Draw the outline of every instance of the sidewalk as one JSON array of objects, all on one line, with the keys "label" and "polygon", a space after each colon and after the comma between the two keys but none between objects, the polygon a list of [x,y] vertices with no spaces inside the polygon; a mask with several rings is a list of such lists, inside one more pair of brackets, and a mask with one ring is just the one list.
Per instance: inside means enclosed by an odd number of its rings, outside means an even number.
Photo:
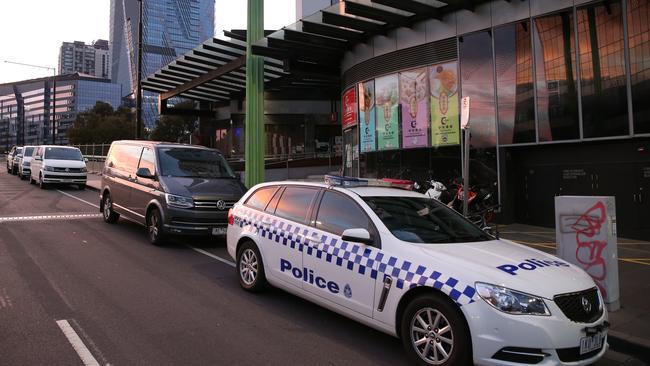
[{"label": "sidewalk", "polygon": [[[609,342],[612,348],[616,351],[637,356],[641,359],[650,359],[650,242],[646,241],[618,238],[618,261],[621,309],[609,313],[609,320],[611,324],[609,335]],[[500,236],[555,255],[556,249],[555,230],[551,228],[546,228],[520,224],[499,225]]]}]

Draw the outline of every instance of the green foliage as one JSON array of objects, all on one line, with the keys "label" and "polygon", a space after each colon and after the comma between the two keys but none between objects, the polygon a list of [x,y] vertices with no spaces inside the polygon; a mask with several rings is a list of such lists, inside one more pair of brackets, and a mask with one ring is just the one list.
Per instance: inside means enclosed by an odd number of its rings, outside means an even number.
[{"label": "green foliage", "polygon": [[[163,115],[158,123],[151,133],[150,139],[154,141],[179,142],[189,142],[190,136],[195,130],[195,122],[197,118],[193,116],[167,115]],[[193,109],[193,102],[182,102],[173,107],[175,109]]]},{"label": "green foliage", "polygon": [[94,107],[84,112],[79,113],[76,118],[73,126],[68,130],[67,135],[71,144],[109,144],[115,140],[130,139],[134,137],[135,120],[134,115],[129,108],[123,107],[113,110],[110,104],[98,101]]}]

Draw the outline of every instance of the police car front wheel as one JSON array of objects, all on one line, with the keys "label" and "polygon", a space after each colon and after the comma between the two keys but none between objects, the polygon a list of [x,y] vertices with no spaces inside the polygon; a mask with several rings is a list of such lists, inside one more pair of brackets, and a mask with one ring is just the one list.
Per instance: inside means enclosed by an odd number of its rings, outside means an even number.
[{"label": "police car front wheel", "polygon": [[265,288],[267,284],[262,259],[260,253],[256,245],[250,241],[246,241],[240,247],[237,254],[237,269],[241,287],[248,291],[255,292],[259,291]]},{"label": "police car front wheel", "polygon": [[462,316],[453,303],[436,294],[428,294],[417,297],[408,304],[402,316],[400,335],[405,348],[410,357],[420,365],[469,365],[471,358],[471,343],[468,330]]}]

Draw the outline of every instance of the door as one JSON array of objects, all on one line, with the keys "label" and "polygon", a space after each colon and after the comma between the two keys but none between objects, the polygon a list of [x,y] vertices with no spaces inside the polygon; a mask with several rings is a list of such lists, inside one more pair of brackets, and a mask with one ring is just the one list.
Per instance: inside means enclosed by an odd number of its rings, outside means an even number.
[{"label": "door", "polygon": [[650,240],[650,162],[636,164],[636,173],[638,188],[636,198],[638,223],[636,232],[632,236],[644,240]]},{"label": "door", "polygon": [[142,146],[126,145],[115,145],[111,150],[111,155],[106,164],[108,170],[105,176],[108,185],[115,210],[120,213],[135,219],[142,223],[144,222],[144,217],[139,216],[139,214],[129,209],[130,206],[129,201],[131,198],[131,191],[135,182],[135,172],[138,165],[142,150]]},{"label": "door", "polygon": [[[153,179],[134,176],[134,183],[132,187],[131,194],[129,201],[129,209],[135,212],[140,216],[144,217],[146,213],[146,209],[148,204],[153,198],[158,197],[162,194],[159,187],[159,183],[157,179]],[[136,170],[140,168],[147,168],[153,175],[157,174],[154,151],[151,148],[145,147],[142,151],[139,163]]]},{"label": "door", "polygon": [[280,197],[275,208],[275,216],[263,215],[260,221],[265,231],[273,233],[273,235],[261,235],[259,239],[263,241],[263,256],[266,263],[266,267],[269,271],[268,275],[297,288],[302,288],[304,279],[310,274],[303,266],[302,250],[305,242],[305,236],[309,229],[306,224],[308,217],[319,191],[318,189],[312,187],[288,186]]},{"label": "door", "polygon": [[323,194],[312,224],[317,229],[312,231],[308,243],[308,249],[303,251],[303,262],[305,269],[310,271],[308,278],[303,285],[306,291],[324,298],[350,310],[372,317],[374,302],[374,290],[375,280],[371,276],[371,268],[366,268],[367,258],[362,255],[368,250],[373,250],[371,246],[365,244],[349,242],[343,242],[341,236],[345,229],[362,228],[367,230],[377,239],[376,231],[365,211],[351,198],[339,192],[326,190]]}]

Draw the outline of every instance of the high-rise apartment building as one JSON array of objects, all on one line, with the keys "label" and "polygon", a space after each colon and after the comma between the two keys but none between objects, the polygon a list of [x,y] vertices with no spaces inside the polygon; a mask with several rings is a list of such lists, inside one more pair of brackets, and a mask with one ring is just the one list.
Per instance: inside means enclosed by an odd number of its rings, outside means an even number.
[{"label": "high-rise apartment building", "polygon": [[[148,0],[143,3],[143,40],[142,79],[154,72],[204,41],[214,36],[214,0]],[[123,85],[123,90],[127,95],[135,91],[137,83],[138,24],[139,16],[139,4],[137,0],[111,0],[111,8],[110,41],[113,46],[112,81]],[[146,128],[153,128],[159,118],[156,93],[144,92],[143,103],[143,120]]]},{"label": "high-rise apartment building", "polygon": [[89,45],[79,41],[69,42],[63,42],[60,49],[58,69],[58,74],[65,74],[80,73],[102,78],[111,78],[111,53],[108,40],[98,40]]}]

